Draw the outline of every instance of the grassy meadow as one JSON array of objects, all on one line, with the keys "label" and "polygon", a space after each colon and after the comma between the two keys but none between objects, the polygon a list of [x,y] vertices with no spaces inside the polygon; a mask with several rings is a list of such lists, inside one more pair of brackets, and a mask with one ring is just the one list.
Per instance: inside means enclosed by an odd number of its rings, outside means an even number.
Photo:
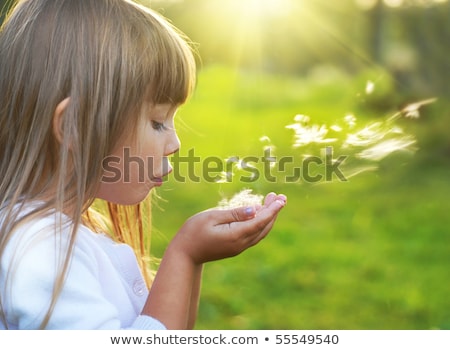
[{"label": "grassy meadow", "polygon": [[[185,176],[185,181],[176,180],[172,174],[157,193],[159,197],[153,210],[152,253],[160,257],[171,237],[189,216],[216,205],[222,199],[246,187],[261,195],[271,191],[287,194],[288,202],[271,233],[265,240],[237,257],[207,264],[205,268],[197,329],[450,329],[450,288],[448,281],[450,262],[450,158],[444,154],[448,146],[445,133],[449,120],[449,107],[439,101],[435,105],[424,108],[420,118],[399,120],[404,129],[418,137],[416,154],[394,154],[377,163],[377,171],[364,172],[345,181],[310,183],[304,181],[286,182],[283,174],[276,174],[276,181],[268,181],[262,176],[255,181],[243,183],[236,172],[229,182],[215,182],[205,178],[205,165],[199,162],[189,170],[187,164],[180,164],[176,171]],[[263,156],[264,143],[269,139],[275,156],[292,156],[295,161],[301,161],[301,150],[292,148],[293,132],[286,128],[297,114],[309,114],[312,122],[333,124],[352,112],[361,124],[389,116],[402,102],[402,96],[396,93],[391,80],[378,72],[369,72],[357,77],[349,77],[329,68],[316,69],[304,77],[283,77],[210,66],[201,70],[196,94],[178,113],[178,130],[182,145],[179,156],[187,156],[190,149],[203,160],[209,156],[224,160],[230,157]],[[365,94],[366,82],[371,79],[376,82],[373,94]],[[198,181],[187,176],[189,171],[199,177]]]}]

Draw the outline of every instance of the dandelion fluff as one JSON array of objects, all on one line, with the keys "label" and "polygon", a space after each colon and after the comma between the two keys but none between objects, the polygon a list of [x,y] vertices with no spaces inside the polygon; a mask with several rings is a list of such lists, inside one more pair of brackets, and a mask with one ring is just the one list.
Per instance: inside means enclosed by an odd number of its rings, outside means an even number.
[{"label": "dandelion fluff", "polygon": [[401,111],[406,118],[418,119],[420,116],[420,109],[422,106],[430,104],[435,102],[438,100],[435,98],[431,98],[429,99],[428,99],[417,102],[410,104],[405,107]]},{"label": "dandelion fluff", "polygon": [[294,121],[298,123],[307,124],[310,122],[310,117],[305,115],[299,114],[294,117]]},{"label": "dandelion fluff", "polygon": [[323,144],[336,142],[338,140],[335,138],[327,138],[328,131],[329,131],[326,125],[320,125],[315,124],[310,126],[304,126],[298,123],[286,126],[286,128],[294,130],[295,134],[295,140],[293,146],[295,148],[302,147],[311,144]]},{"label": "dandelion fluff", "polygon": [[[378,167],[377,163],[395,152],[400,152],[414,153],[417,149],[415,145],[417,142],[415,137],[406,133],[401,127],[395,124],[396,120],[402,117],[415,119],[420,117],[420,107],[436,102],[437,98],[431,98],[409,104],[391,117],[369,123],[361,127],[356,117],[349,113],[339,123],[331,124],[314,124],[309,117],[298,113],[294,118],[294,123],[286,126],[287,129],[291,129],[294,134],[292,146],[295,149],[303,148],[300,156],[305,160],[316,157],[315,153],[310,154],[306,152],[316,152],[319,147],[321,152],[334,149],[338,152],[345,152],[338,158],[333,158],[333,152],[320,154],[320,155],[333,165],[342,165],[346,178],[352,177],[368,171],[375,171]],[[366,94],[374,93],[375,85],[372,81],[368,81],[366,87]],[[314,148],[310,146],[319,146]]]},{"label": "dandelion fluff", "polygon": [[382,140],[390,130],[385,127],[381,122],[375,122],[352,134],[348,134],[345,142],[343,147],[352,146],[368,146],[376,143]]},{"label": "dandelion fluff", "polygon": [[218,209],[229,209],[241,207],[253,206],[257,206],[262,205],[263,200],[264,196],[257,194],[253,194],[251,189],[244,189],[233,196],[233,197],[229,199],[223,198],[218,204]]},{"label": "dandelion fluff", "polygon": [[356,117],[354,117],[354,116],[350,114],[350,115],[345,116],[344,120],[345,122],[348,126],[348,127],[353,128],[355,125],[356,127]]},{"label": "dandelion fluff", "polygon": [[270,143],[271,141],[269,137],[265,135],[264,135],[260,137],[259,140],[261,142],[265,142]]},{"label": "dandelion fluff", "polygon": [[405,138],[391,139],[380,142],[372,147],[368,148],[357,154],[358,158],[366,159],[374,161],[379,161],[383,159],[392,153],[398,151],[407,151],[411,152],[415,150],[410,147],[416,143],[415,139],[408,137],[403,137]]},{"label": "dandelion fluff", "polygon": [[342,127],[341,127],[338,125],[332,125],[330,128],[331,130],[337,132],[341,132],[343,130]]},{"label": "dandelion fluff", "polygon": [[231,182],[234,174],[233,172],[226,172],[224,171],[219,174],[217,180],[214,182],[219,183],[227,183]]},{"label": "dandelion fluff", "polygon": [[366,84],[366,86],[365,91],[367,95],[369,95],[373,93],[375,89],[375,84],[371,81],[369,80]]}]

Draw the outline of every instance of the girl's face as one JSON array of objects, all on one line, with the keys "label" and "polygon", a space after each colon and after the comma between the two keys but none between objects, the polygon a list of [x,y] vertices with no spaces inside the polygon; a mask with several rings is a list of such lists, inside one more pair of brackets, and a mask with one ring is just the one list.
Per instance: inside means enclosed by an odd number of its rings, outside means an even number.
[{"label": "girl's face", "polygon": [[142,122],[137,131],[137,136],[127,136],[103,162],[103,177],[96,197],[118,204],[129,205],[140,203],[147,196],[151,189],[162,185],[164,176],[170,173],[172,169],[167,157],[176,152],[181,145],[174,127],[174,116],[178,107],[168,104],[161,104],[155,105],[147,104],[142,107],[141,118]]}]

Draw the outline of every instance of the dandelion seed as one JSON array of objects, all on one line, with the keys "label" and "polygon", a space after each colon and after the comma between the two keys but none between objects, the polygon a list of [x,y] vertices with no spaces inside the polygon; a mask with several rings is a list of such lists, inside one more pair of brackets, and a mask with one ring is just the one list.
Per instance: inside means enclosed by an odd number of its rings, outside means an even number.
[{"label": "dandelion seed", "polygon": [[298,123],[307,124],[310,122],[310,117],[305,115],[299,114],[294,117],[294,121]]},{"label": "dandelion seed", "polygon": [[[250,181],[256,181],[258,179],[259,175],[256,173],[252,173],[250,176]],[[272,165],[271,166],[272,168]]]},{"label": "dandelion seed", "polygon": [[264,197],[262,195],[254,194],[253,195],[252,190],[248,189],[244,189],[236,194],[230,199],[225,198],[219,201],[218,208],[223,209],[229,209],[241,207],[262,205]]},{"label": "dandelion seed", "polygon": [[409,136],[404,138],[392,139],[383,141],[357,154],[357,157],[361,158],[375,161],[379,161],[383,159],[394,152],[399,151],[407,151],[412,152],[415,150],[410,147],[415,144],[416,140]]},{"label": "dandelion seed", "polygon": [[263,147],[263,151],[273,153],[271,152],[275,151],[276,147],[272,144],[271,139],[267,136],[265,135],[261,137],[260,136],[259,141],[266,143]]},{"label": "dandelion seed", "polygon": [[217,180],[214,182],[219,183],[227,183],[232,181],[232,178],[234,174],[233,172],[227,172],[223,171],[217,176],[219,176]]},{"label": "dandelion seed", "polygon": [[296,124],[290,124],[284,127],[287,129],[291,129],[295,131],[299,129],[304,128],[298,123],[294,123]]},{"label": "dandelion seed", "polygon": [[235,164],[235,168],[238,170],[241,170],[245,168],[246,164],[243,160],[241,160]]},{"label": "dandelion seed", "polygon": [[420,117],[420,113],[419,110],[411,106],[409,106],[403,110],[404,115],[406,118],[417,119]]},{"label": "dandelion seed", "polygon": [[397,126],[393,126],[390,131],[395,134],[404,134],[404,132],[402,128]]},{"label": "dandelion seed", "polygon": [[332,130],[336,132],[341,132],[343,130],[342,127],[341,127],[337,125],[333,125],[329,128]]},{"label": "dandelion seed", "polygon": [[267,152],[271,152],[275,150],[276,147],[274,145],[270,144],[271,145],[265,145],[263,146],[263,150]]},{"label": "dandelion seed", "polygon": [[356,118],[352,115],[348,115],[344,117],[344,119],[345,123],[349,126],[347,127],[353,128],[356,124]]},{"label": "dandelion seed", "polygon": [[295,141],[293,147],[296,148],[308,145],[308,144],[315,143],[321,144],[328,143],[332,143],[338,140],[335,138],[326,138],[328,131],[327,127],[324,125],[320,125],[315,124],[309,127],[305,127],[300,125],[294,128],[290,126],[288,127],[294,129],[295,133]]},{"label": "dandelion seed", "polygon": [[367,95],[369,95],[373,93],[375,88],[375,84],[371,81],[369,81],[371,80],[367,81],[365,91]]},{"label": "dandelion seed", "polygon": [[381,140],[386,134],[386,129],[385,131],[381,122],[376,122],[367,126],[355,133],[348,135],[346,140],[344,144],[344,147],[352,146],[356,146],[360,147],[364,146],[368,146],[377,142]]},{"label": "dandelion seed", "polygon": [[401,111],[406,118],[417,119],[420,117],[420,112],[419,110],[422,106],[427,105],[433,103],[437,101],[437,98],[432,98],[410,104],[403,108]]}]

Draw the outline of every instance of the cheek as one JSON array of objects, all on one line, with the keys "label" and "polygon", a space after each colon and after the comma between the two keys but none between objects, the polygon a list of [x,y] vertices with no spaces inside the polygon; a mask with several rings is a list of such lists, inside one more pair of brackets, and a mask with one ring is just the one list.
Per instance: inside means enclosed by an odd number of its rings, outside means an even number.
[{"label": "cheek", "polygon": [[104,172],[103,177],[103,182],[110,184],[122,183],[123,184],[128,184],[144,182],[145,168],[147,163],[145,159],[134,152],[130,148],[124,147],[120,156],[116,155],[108,157],[106,161],[103,162],[103,168]]},{"label": "cheek", "polygon": [[158,142],[158,141],[153,134],[152,140],[148,139],[142,146],[143,146],[140,150],[140,162],[144,164],[144,168],[146,173],[146,178],[149,179],[160,176],[161,169],[163,165],[163,147],[161,147],[162,142]]}]

